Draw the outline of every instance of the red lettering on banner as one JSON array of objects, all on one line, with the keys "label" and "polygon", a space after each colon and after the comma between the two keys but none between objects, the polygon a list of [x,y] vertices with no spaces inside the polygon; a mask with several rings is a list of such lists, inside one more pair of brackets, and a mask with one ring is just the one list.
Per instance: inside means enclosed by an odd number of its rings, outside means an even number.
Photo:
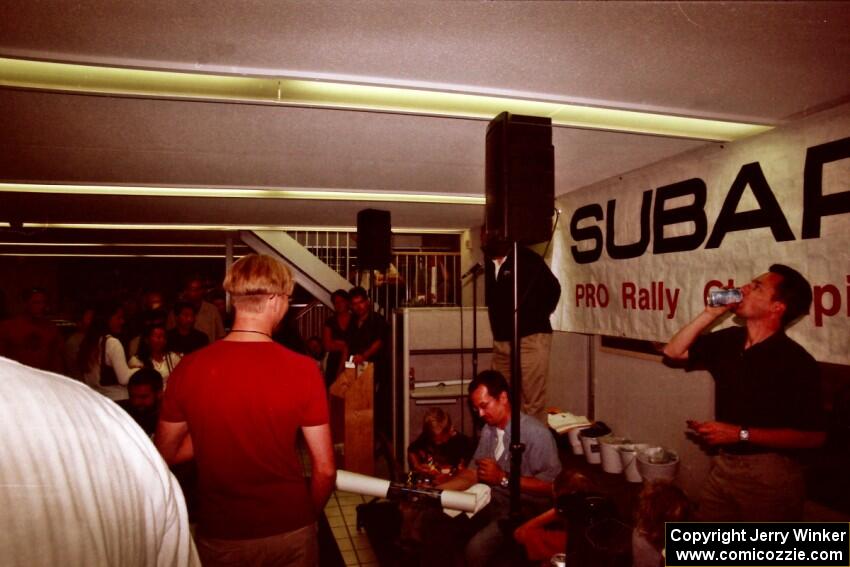
[{"label": "red lettering on banner", "polygon": [[[827,284],[823,286],[813,286],[813,293],[814,315],[815,326],[819,327],[823,326],[823,315],[832,316],[837,314],[841,307],[841,298],[839,289],[835,286],[831,284]],[[827,308],[824,304],[824,296],[828,294],[831,296],[830,307]]]},{"label": "red lettering on banner", "polygon": [[609,293],[606,286],[603,284],[599,284],[597,287],[597,298],[600,307],[605,308],[608,306],[610,299]]},{"label": "red lettering on banner", "polygon": [[598,307],[605,308],[609,305],[610,295],[607,288],[604,284],[596,284],[588,283],[586,284],[576,284],[575,301],[576,307],[581,307],[583,302],[584,307],[594,308]]},{"label": "red lettering on banner", "polygon": [[631,282],[623,282],[621,289],[621,294],[623,309],[629,309],[663,311],[667,310],[666,318],[671,319],[675,317],[680,291],[679,287],[672,290],[664,286],[664,282],[651,282],[648,288],[638,286]]},{"label": "red lettering on banner", "polygon": [[[635,301],[635,297],[636,285],[630,282],[624,282],[622,285],[622,300],[624,309],[636,309]],[[628,302],[631,302],[631,306],[628,305]]]}]

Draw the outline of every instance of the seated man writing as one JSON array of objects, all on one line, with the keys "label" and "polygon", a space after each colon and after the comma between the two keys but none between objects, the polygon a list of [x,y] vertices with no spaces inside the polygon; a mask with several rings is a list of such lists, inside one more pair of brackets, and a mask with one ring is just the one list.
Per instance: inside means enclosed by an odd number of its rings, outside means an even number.
[{"label": "seated man writing", "polygon": [[[511,405],[507,381],[498,371],[488,370],[479,374],[469,385],[471,403],[485,423],[477,448],[469,467],[461,471],[451,480],[437,487],[443,489],[464,490],[476,483],[484,483],[492,486],[491,503],[472,519],[474,527],[481,526],[467,543],[465,551],[465,566],[493,565],[499,558],[510,561],[502,548],[508,540],[498,521],[508,518],[510,510],[508,483],[510,473]],[[551,506],[553,482],[561,470],[555,441],[548,429],[535,419],[521,412],[521,442],[525,444],[521,469],[520,485],[523,513],[530,517],[540,513]]]}]

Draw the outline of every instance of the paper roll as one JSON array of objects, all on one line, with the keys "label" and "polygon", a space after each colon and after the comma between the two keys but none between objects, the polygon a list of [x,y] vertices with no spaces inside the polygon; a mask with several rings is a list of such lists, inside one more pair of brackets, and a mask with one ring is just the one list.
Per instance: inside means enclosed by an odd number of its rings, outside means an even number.
[{"label": "paper roll", "polygon": [[336,487],[339,490],[364,495],[378,497],[386,497],[390,486],[390,481],[343,470],[337,470]]},{"label": "paper roll", "polygon": [[476,511],[476,505],[477,499],[475,494],[464,492],[449,490],[443,490],[440,496],[441,504],[443,508],[465,512],[472,512]]}]

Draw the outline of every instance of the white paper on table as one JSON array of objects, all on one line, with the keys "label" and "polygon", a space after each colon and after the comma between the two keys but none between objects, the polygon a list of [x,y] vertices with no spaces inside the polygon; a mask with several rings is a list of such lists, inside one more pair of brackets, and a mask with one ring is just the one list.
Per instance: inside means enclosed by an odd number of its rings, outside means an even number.
[{"label": "white paper on table", "polygon": [[468,517],[472,517],[489,503],[491,498],[491,487],[481,483],[477,483],[466,490],[462,492],[446,490],[441,493],[441,502],[443,505],[443,512],[452,517],[459,515],[462,511],[466,513]]},{"label": "white paper on table", "polygon": [[590,422],[586,416],[576,416],[568,412],[564,412],[560,413],[547,415],[548,426],[560,434],[576,427],[590,425]]}]

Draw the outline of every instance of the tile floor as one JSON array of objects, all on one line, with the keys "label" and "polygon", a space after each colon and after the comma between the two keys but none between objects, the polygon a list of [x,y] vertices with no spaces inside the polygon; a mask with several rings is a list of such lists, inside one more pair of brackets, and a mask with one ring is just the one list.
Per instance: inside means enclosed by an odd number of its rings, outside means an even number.
[{"label": "tile floor", "polygon": [[325,508],[325,514],[346,566],[378,567],[378,563],[365,531],[358,533],[356,526],[356,506],[366,501],[362,495],[337,491],[332,496]]}]

